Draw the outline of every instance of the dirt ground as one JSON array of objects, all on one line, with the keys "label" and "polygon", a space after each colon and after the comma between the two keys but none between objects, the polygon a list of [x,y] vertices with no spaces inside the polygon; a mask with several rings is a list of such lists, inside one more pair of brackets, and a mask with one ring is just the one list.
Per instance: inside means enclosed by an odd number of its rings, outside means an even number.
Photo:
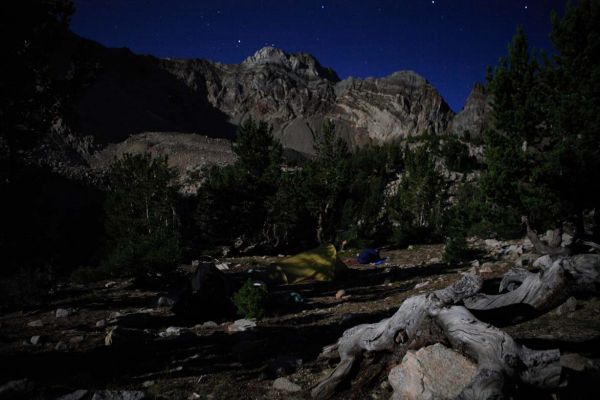
[{"label": "dirt ground", "polygon": [[[310,390],[335,364],[316,359],[323,347],[334,342],[347,329],[358,324],[375,322],[392,315],[406,297],[446,287],[460,277],[471,265],[453,268],[441,263],[443,245],[426,245],[404,250],[381,251],[387,262],[380,266],[354,264],[354,251],[341,252],[340,256],[351,268],[351,277],[334,282],[274,287],[272,293],[277,302],[273,312],[258,323],[255,330],[231,333],[227,329],[235,318],[203,325],[197,321],[182,320],[173,315],[168,307],[157,308],[157,299],[166,293],[166,288],[147,290],[135,289],[129,281],[100,282],[90,286],[66,286],[56,292],[42,308],[24,310],[15,310],[0,316],[0,384],[10,380],[27,378],[35,383],[37,398],[55,398],[78,389],[89,390],[88,399],[96,389],[144,390],[150,398],[163,399],[308,399]],[[568,317],[557,317],[550,313],[535,320],[506,329],[513,337],[532,348],[549,348],[560,346],[561,350],[583,354],[593,359],[600,358],[600,300],[592,298],[578,301],[577,309]],[[360,390],[344,388],[337,399],[391,398],[392,392],[383,374]],[[252,271],[275,260],[271,258],[257,257],[225,260],[231,268],[225,273],[240,282]],[[514,264],[514,260],[498,260],[482,253],[480,263],[493,260],[491,272],[482,273],[491,291],[502,275]],[[302,392],[290,393],[273,389],[273,382],[280,375],[301,386]],[[123,334],[109,346],[105,345],[106,334],[116,326],[123,329]],[[179,334],[168,336],[163,334],[169,326],[182,328]],[[70,310],[69,316],[56,318],[58,308]],[[298,293],[304,302],[294,303],[291,293]],[[339,290],[345,290],[343,298],[335,298]],[[30,343],[34,336],[40,336],[38,344]]]}]

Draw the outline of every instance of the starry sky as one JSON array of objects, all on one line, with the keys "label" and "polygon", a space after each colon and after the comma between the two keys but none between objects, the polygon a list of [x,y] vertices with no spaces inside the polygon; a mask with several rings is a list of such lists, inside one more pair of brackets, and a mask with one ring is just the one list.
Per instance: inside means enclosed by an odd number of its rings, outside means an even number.
[{"label": "starry sky", "polygon": [[127,47],[136,53],[175,58],[201,58],[227,63],[238,63],[262,47],[269,45],[291,52],[304,51],[312,54],[325,66],[333,68],[342,79],[349,77],[381,77],[399,70],[414,70],[433,84],[456,112],[461,109],[474,83],[484,81],[486,66],[496,64],[500,56],[504,55],[517,25],[523,25],[531,46],[553,52],[550,40],[550,13],[553,9],[562,15],[566,0],[276,0],[75,0],[76,11],[70,28],[76,33],[110,47]]}]

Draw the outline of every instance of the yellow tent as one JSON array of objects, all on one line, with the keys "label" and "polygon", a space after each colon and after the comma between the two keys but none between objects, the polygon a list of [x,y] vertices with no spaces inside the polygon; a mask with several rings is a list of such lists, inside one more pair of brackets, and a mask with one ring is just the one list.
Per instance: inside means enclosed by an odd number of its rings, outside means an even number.
[{"label": "yellow tent", "polygon": [[280,261],[276,264],[271,265],[269,271],[269,278],[274,281],[285,284],[290,284],[301,283],[309,281],[330,281],[340,274],[347,270],[346,265],[341,262],[337,256],[337,252],[334,245],[330,244],[319,247],[313,250],[285,258]]}]

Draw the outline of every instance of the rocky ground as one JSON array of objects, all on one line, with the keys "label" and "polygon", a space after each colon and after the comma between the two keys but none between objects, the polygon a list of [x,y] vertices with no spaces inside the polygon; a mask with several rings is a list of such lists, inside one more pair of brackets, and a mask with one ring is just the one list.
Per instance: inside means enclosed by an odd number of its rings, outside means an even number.
[{"label": "rocky ground", "polygon": [[[277,302],[271,315],[255,324],[251,321],[211,321],[202,323],[178,319],[159,299],[166,294],[167,288],[137,290],[130,281],[106,281],[91,285],[69,285],[58,288],[46,304],[36,309],[9,310],[0,317],[0,399],[18,395],[22,398],[105,399],[308,399],[310,390],[335,364],[317,358],[323,346],[333,343],[347,329],[360,323],[375,322],[392,315],[404,299],[414,295],[446,287],[468,270],[482,274],[486,281],[485,290],[491,293],[497,290],[500,277],[513,265],[530,266],[536,257],[529,253],[530,245],[524,241],[504,242],[477,240],[471,244],[481,252],[475,261],[454,269],[441,262],[442,245],[415,246],[404,250],[382,251],[388,262],[380,266],[360,266],[353,263],[354,251],[341,252],[341,257],[353,269],[350,278],[337,282],[284,286],[272,289]],[[600,354],[600,300],[596,298],[570,300],[559,308],[531,321],[505,328],[513,338],[531,348],[560,348],[567,367],[581,372],[579,387],[598,377]],[[387,381],[387,370],[394,366],[373,364],[383,372],[359,388],[347,387],[337,396],[344,399],[390,398],[392,390]],[[222,260],[224,272],[234,279],[244,280],[250,271],[259,269],[277,258],[256,257]],[[586,398],[564,390],[551,394],[547,398]],[[182,266],[182,273],[191,270],[190,266]]]}]

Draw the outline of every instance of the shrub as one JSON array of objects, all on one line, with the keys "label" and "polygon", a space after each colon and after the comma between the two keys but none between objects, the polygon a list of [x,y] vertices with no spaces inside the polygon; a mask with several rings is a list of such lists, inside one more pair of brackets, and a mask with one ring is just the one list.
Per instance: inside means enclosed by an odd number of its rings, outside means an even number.
[{"label": "shrub", "polygon": [[239,315],[245,318],[255,318],[260,319],[265,315],[269,298],[268,290],[265,285],[255,285],[251,280],[247,280],[240,290],[233,295],[233,302],[237,309]]},{"label": "shrub", "polygon": [[444,260],[448,263],[453,264],[459,263],[466,260],[470,257],[472,253],[467,244],[465,236],[462,232],[456,232],[449,236],[446,240],[446,244],[443,256]]}]

